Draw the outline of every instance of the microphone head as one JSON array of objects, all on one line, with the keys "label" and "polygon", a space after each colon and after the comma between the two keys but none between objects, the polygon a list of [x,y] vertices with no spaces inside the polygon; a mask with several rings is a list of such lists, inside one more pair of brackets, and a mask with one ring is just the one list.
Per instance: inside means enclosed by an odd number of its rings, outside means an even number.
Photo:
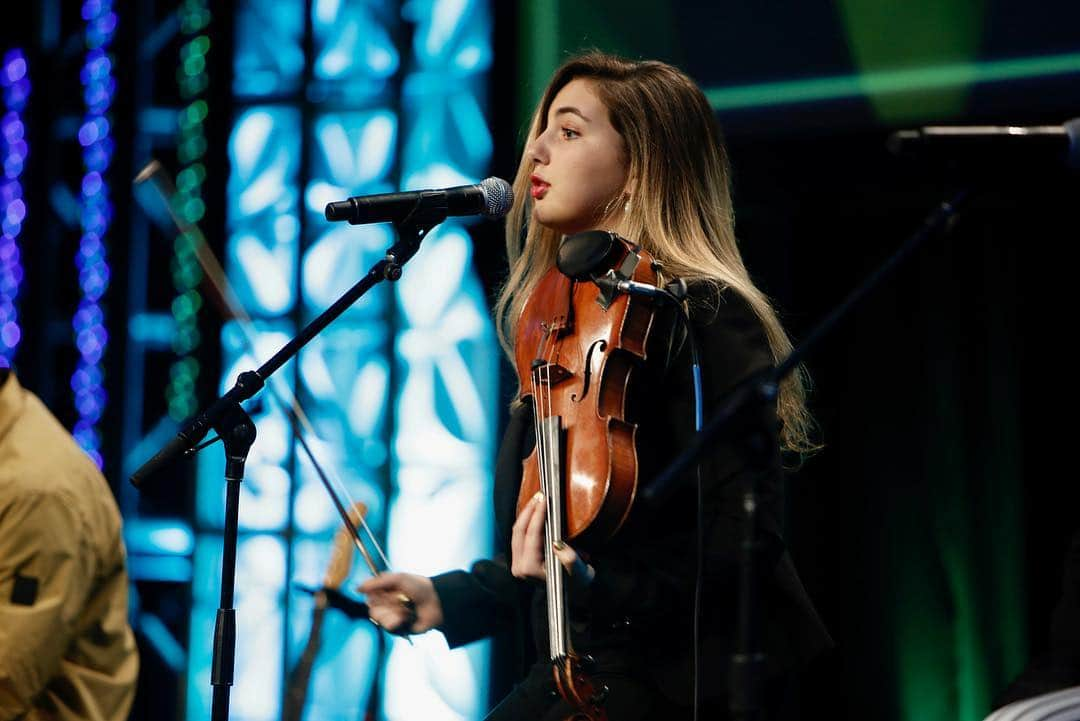
[{"label": "microphone head", "polygon": [[914,143],[917,143],[919,139],[919,132],[915,130],[899,130],[891,134],[886,142],[886,146],[890,153],[897,155],[902,154],[907,147]]},{"label": "microphone head", "polygon": [[1080,118],[1074,118],[1059,125],[1031,126],[928,126],[917,129],[896,131],[888,138],[887,147],[894,154],[938,165],[951,170],[1014,174],[1018,170],[1032,170],[1063,165],[1073,171],[1080,170]]},{"label": "microphone head", "polygon": [[509,182],[497,177],[488,177],[476,185],[484,196],[485,206],[483,214],[492,217],[503,217],[510,209],[513,202],[513,192]]}]

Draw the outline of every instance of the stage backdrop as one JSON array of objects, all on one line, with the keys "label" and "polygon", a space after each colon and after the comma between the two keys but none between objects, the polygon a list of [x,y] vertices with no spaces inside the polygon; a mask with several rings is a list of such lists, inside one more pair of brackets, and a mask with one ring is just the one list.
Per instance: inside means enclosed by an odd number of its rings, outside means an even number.
[{"label": "stage backdrop", "polygon": [[[330,538],[341,523],[275,398],[300,397],[317,433],[307,439],[350,497],[367,505],[367,521],[385,547],[390,568],[428,575],[465,566],[491,552],[489,504],[495,431],[497,347],[481,287],[471,267],[472,241],[460,222],[450,220],[429,235],[397,284],[383,283],[358,302],[279,373],[280,392],[267,399],[255,417],[260,430],[242,493],[237,608],[241,622],[233,718],[278,719],[285,673],[296,664],[310,631],[312,599],[294,584],[319,585],[328,559]],[[362,277],[395,239],[391,226],[330,225],[322,215],[326,203],[353,195],[473,183],[485,177],[493,143],[486,122],[486,71],[492,60],[488,3],[313,2],[248,0],[236,6],[232,124],[228,145],[226,270],[240,300],[254,319],[254,334],[235,321],[223,327],[223,391],[241,370],[258,364]],[[488,649],[485,643],[452,652],[437,632],[409,640],[388,637],[369,624],[327,615],[304,718],[478,719],[487,708]],[[222,493],[220,453],[206,453],[199,469],[187,718],[204,718],[209,710],[210,640],[217,599]],[[368,575],[358,561],[350,585]]]}]

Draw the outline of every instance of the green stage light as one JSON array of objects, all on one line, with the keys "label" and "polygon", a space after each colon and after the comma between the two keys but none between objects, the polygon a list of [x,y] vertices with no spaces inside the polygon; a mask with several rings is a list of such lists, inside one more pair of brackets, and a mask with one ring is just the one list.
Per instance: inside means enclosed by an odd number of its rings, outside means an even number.
[{"label": "green stage light", "polygon": [[745,109],[914,92],[996,82],[1080,73],[1080,52],[1056,55],[978,62],[945,64],[915,68],[752,84],[704,89],[706,96],[714,110]]}]

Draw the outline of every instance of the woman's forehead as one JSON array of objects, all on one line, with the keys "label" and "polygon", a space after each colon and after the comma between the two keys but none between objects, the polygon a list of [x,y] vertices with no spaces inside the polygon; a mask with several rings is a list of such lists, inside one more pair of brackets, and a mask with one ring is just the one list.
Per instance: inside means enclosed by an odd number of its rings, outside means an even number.
[{"label": "woman's forehead", "polygon": [[596,91],[594,80],[583,78],[575,78],[560,89],[553,99],[548,110],[548,116],[552,118],[561,113],[570,112],[580,115],[587,121],[596,121],[607,117],[607,110]]}]

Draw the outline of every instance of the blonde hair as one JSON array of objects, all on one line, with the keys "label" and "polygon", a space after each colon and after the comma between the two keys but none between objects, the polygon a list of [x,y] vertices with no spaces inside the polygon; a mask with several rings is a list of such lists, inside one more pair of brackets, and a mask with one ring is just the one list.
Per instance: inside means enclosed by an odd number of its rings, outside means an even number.
[{"label": "blonde hair", "polygon": [[[774,361],[779,363],[793,347],[767,297],[752,283],[736,244],[731,198],[728,161],[718,124],[704,95],[692,80],[676,68],[658,61],[630,61],[595,51],[570,59],[555,72],[530,123],[527,142],[532,143],[546,128],[547,112],[557,93],[573,79],[587,79],[609,113],[611,125],[623,139],[633,193],[618,231],[641,245],[663,264],[664,274],[711,283],[718,293],[728,287],[746,300],[763,325]],[[494,306],[499,341],[512,360],[516,325],[525,301],[541,277],[553,266],[561,236],[554,230],[528,221],[531,212],[529,176],[534,168],[526,147],[513,184],[514,201],[506,223],[506,240],[510,271]],[[820,447],[810,438],[814,425],[805,403],[809,379],[802,366],[780,384],[777,413],[781,423],[780,438],[783,449],[804,455]]]}]

